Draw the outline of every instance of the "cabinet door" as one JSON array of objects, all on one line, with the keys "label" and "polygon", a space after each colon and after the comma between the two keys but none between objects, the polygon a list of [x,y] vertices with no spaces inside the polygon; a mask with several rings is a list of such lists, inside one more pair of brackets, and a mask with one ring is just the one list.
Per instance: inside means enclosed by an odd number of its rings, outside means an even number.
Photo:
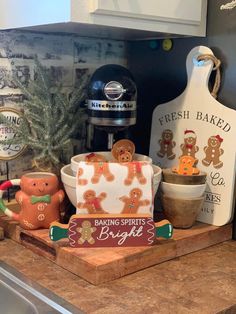
[{"label": "cabinet door", "polygon": [[124,17],[134,18],[139,19],[154,20],[172,22],[176,22],[180,23],[197,25],[200,24],[202,15],[202,0],[137,0],[133,1],[129,0],[90,0],[90,13],[96,14],[109,15]]},{"label": "cabinet door", "polygon": [[47,24],[68,22],[70,19],[70,0],[11,0],[0,0],[0,29],[7,29],[31,26]]}]

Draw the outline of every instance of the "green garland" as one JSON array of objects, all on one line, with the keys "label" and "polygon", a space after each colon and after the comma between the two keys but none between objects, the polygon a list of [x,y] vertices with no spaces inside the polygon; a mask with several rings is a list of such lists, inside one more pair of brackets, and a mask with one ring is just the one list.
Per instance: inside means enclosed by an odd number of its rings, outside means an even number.
[{"label": "green garland", "polygon": [[72,135],[76,132],[76,138],[80,137],[80,133],[83,126],[84,109],[79,106],[86,96],[86,84],[88,80],[88,76],[83,76],[80,86],[74,92],[69,95],[62,94],[62,86],[56,87],[52,85],[53,81],[48,72],[40,63],[36,58],[35,63],[36,80],[30,80],[28,85],[22,84],[16,76],[13,79],[16,86],[20,88],[24,96],[22,121],[18,127],[6,119],[4,115],[0,113],[0,123],[8,126],[12,128],[17,135],[12,139],[0,141],[0,145],[15,144],[27,145],[34,153],[33,164],[39,166],[40,164],[46,167],[58,169],[64,160],[63,155],[68,148],[72,146],[71,139]]}]

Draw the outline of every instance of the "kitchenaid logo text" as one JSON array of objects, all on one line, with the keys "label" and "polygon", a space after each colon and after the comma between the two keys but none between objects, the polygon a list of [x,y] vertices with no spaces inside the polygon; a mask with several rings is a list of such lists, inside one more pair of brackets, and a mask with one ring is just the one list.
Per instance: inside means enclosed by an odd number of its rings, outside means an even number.
[{"label": "kitchenaid logo text", "polygon": [[189,110],[186,110],[182,111],[174,111],[166,114],[160,117],[158,120],[161,126],[165,124],[167,124],[177,120],[184,119],[188,120],[188,119],[201,121],[214,125],[219,128],[223,130],[225,132],[229,132],[231,128],[230,124],[224,120],[217,116],[213,114],[201,112],[202,111],[193,112],[187,111]]},{"label": "kitchenaid logo text", "polygon": [[123,111],[127,111],[127,110],[131,111],[136,110],[136,102],[134,101],[126,101],[128,102],[120,101],[110,101],[112,102],[106,101],[99,101],[93,100],[95,101],[89,101],[88,104],[88,109],[93,110],[100,110]]}]

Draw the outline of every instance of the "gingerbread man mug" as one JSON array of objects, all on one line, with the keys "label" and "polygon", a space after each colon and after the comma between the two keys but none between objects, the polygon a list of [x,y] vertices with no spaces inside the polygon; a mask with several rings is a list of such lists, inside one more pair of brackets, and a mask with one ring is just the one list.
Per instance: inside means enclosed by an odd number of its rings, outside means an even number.
[{"label": "gingerbread man mug", "polygon": [[[20,226],[24,229],[30,229],[32,230],[42,228],[49,228],[50,224],[55,221],[59,221],[60,215],[60,207],[65,195],[63,190],[59,189],[59,182],[57,177],[55,174],[47,172],[32,172],[24,175],[19,179],[15,179],[6,181],[0,185],[0,209],[8,216],[15,220],[19,221]],[[5,206],[2,197],[4,191],[13,186],[20,186],[21,190],[16,193],[15,197],[20,206],[20,212],[18,213],[13,212]]]}]

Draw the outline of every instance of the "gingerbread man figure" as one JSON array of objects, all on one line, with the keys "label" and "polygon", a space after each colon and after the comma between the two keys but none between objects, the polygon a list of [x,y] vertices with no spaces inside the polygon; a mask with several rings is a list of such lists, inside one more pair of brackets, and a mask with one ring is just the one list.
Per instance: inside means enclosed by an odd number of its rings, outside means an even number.
[{"label": "gingerbread man figure", "polygon": [[104,178],[108,181],[113,181],[114,179],[114,175],[110,172],[109,165],[104,156],[100,154],[90,153],[92,154],[90,154],[86,156],[86,160],[88,165],[92,165],[94,168],[94,174],[90,181],[94,184],[95,184],[99,182],[101,177],[104,176]]},{"label": "gingerbread man figure", "polygon": [[78,209],[83,208],[87,209],[88,213],[91,214],[99,214],[108,213],[102,208],[101,204],[101,201],[105,199],[107,195],[106,194],[105,192],[100,193],[97,197],[96,194],[94,190],[88,190],[83,193],[84,202],[81,202],[77,203],[77,207]]},{"label": "gingerbread man figure", "polygon": [[107,161],[105,157],[103,155],[95,153],[91,153],[87,155],[86,154],[85,161],[92,162],[105,162]]},{"label": "gingerbread man figure", "polygon": [[77,179],[78,185],[82,185],[82,186],[87,184],[88,182],[88,180],[86,179],[81,178],[81,176],[82,176],[84,172],[82,168],[79,167],[77,173]]},{"label": "gingerbread man figure", "polygon": [[110,171],[109,167],[109,163],[107,162],[94,162],[92,163],[88,162],[87,164],[93,165],[94,169],[94,173],[92,179],[91,177],[91,181],[94,185],[95,184],[99,182],[101,177],[104,176],[104,178],[108,181],[113,181],[115,177],[114,176]]},{"label": "gingerbread man figure", "polygon": [[78,241],[79,244],[83,244],[86,240],[89,244],[94,244],[95,242],[94,237],[93,239],[92,235],[97,229],[96,227],[92,227],[91,222],[87,220],[84,220],[82,223],[82,227],[79,227],[75,230],[78,231],[81,235],[81,236]]},{"label": "gingerbread man figure", "polygon": [[173,149],[176,145],[175,141],[173,141],[173,133],[171,130],[167,129],[162,132],[162,137],[159,141],[160,149],[157,153],[158,156],[162,158],[166,155],[167,157],[167,159],[171,160],[175,158],[176,154],[173,151]]},{"label": "gingerbread man figure", "polygon": [[132,161],[134,162],[121,163],[121,165],[126,166],[128,169],[128,173],[126,179],[124,180],[124,184],[127,185],[131,185],[135,177],[139,182],[141,184],[146,184],[147,180],[143,174],[142,169],[142,167],[147,163],[143,162],[141,162],[135,161],[137,162]]},{"label": "gingerbread man figure", "polygon": [[184,135],[184,143],[180,145],[181,151],[182,149],[182,155],[179,157],[184,156],[191,156],[195,159],[197,164],[197,158],[196,160],[195,154],[198,152],[199,148],[196,144],[197,137],[196,136],[195,132],[192,130],[185,130]]},{"label": "gingerbread man figure", "polygon": [[[123,139],[118,141],[113,145],[111,153],[115,159],[116,160],[120,162],[119,157],[121,155],[122,155],[127,152],[130,154],[129,157],[129,159],[131,155],[131,159],[132,161],[135,150],[135,146],[133,142],[129,140],[125,139]],[[127,159],[127,154],[126,157]]]},{"label": "gingerbread man figure", "polygon": [[21,210],[19,213],[14,215],[14,219],[18,220],[22,228],[26,229],[30,229],[49,228],[50,224],[55,221],[59,221],[60,215],[60,208],[63,201],[65,195],[63,190],[59,189],[59,183],[58,179],[54,174],[45,174],[39,175],[27,174],[22,176],[21,181],[21,190],[16,193],[15,198],[18,203],[19,203]]},{"label": "gingerbread man figure", "polygon": [[143,194],[141,189],[137,188],[135,188],[130,191],[129,196],[123,196],[119,198],[123,203],[124,201],[124,206],[121,212],[122,214],[126,214],[131,213],[133,214],[138,212],[140,206],[145,206],[150,204],[150,201],[146,199],[145,200],[141,200],[142,194]]},{"label": "gingerbread man figure", "polygon": [[223,138],[220,137],[220,135],[215,135],[217,136],[211,136],[208,140],[208,146],[206,146],[204,147],[205,157],[202,161],[202,164],[206,166],[209,166],[212,162],[213,167],[217,169],[222,167],[223,166],[223,162],[220,160],[220,156],[224,153],[224,150],[220,147],[222,142],[223,142]]},{"label": "gingerbread man figure", "polygon": [[195,162],[196,164],[196,159],[191,156],[181,156],[179,159],[179,163],[178,167],[173,167],[172,170],[175,174],[176,173],[183,175],[196,175],[200,173],[200,171],[199,169],[194,167]]},{"label": "gingerbread man figure", "polygon": [[131,162],[133,158],[133,157],[130,152],[126,151],[125,152],[119,155],[118,158],[118,162]]}]

